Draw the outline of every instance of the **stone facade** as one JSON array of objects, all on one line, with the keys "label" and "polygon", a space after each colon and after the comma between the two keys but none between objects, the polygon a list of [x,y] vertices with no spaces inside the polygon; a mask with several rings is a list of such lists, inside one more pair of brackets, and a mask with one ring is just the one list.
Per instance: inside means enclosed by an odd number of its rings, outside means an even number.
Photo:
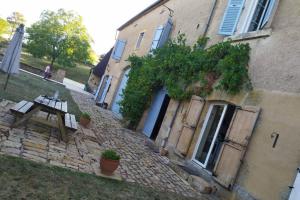
[{"label": "stone facade", "polygon": [[[176,147],[181,136],[185,117],[190,103],[189,101],[180,103],[174,100],[170,102],[156,141],[158,145],[164,144],[172,158],[181,161],[188,161],[193,159],[193,155],[210,105],[215,102],[228,103],[240,106],[250,105],[260,107],[261,111],[254,130],[232,191],[228,191],[212,181],[218,188],[218,193],[226,199],[287,199],[291,190],[289,186],[293,185],[296,174],[296,170],[300,165],[300,136],[296,133],[299,129],[300,99],[299,91],[300,85],[300,70],[296,68],[300,62],[300,44],[299,40],[300,22],[299,18],[300,4],[298,0],[276,0],[270,19],[262,30],[242,34],[243,24],[250,12],[249,8],[254,1],[246,0],[234,35],[225,37],[218,34],[220,26],[228,1],[190,0],[185,1],[179,0],[172,0],[168,1],[161,1],[166,6],[174,11],[172,19],[174,24],[171,37],[175,38],[178,33],[185,33],[187,37],[187,43],[191,45],[195,43],[197,39],[205,33],[210,38],[208,46],[231,39],[233,43],[249,43],[252,50],[250,55],[249,72],[253,87],[251,92],[243,92],[235,96],[229,96],[221,92],[215,92],[205,99],[205,103],[191,141],[186,154],[182,157],[177,157]],[[118,87],[123,71],[129,64],[126,60],[130,54],[144,55],[149,52],[154,32],[157,26],[165,23],[169,15],[168,9],[158,3],[157,6],[145,12],[120,30],[118,38],[127,41],[125,49],[120,62],[110,58],[108,74],[113,76],[111,86],[105,101],[111,105]],[[146,32],[140,49],[135,49],[136,42],[140,32]],[[142,130],[147,115],[146,110],[137,130]],[[273,147],[274,142],[273,133],[279,134],[277,145]]]}]

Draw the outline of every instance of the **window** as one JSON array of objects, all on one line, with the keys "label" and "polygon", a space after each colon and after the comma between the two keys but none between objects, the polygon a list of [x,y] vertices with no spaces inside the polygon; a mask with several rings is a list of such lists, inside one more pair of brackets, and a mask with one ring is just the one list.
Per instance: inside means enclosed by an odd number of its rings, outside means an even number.
[{"label": "window", "polygon": [[[248,1],[245,5],[245,0],[228,0],[228,5],[225,11],[221,25],[220,24],[219,34],[224,35],[233,35],[235,32],[242,33],[260,30],[264,28],[271,16],[276,0],[252,0],[249,4]],[[245,15],[247,12],[247,16],[243,17],[240,19],[241,15]],[[240,28],[242,23],[243,28]]]},{"label": "window", "polygon": [[136,49],[139,49],[140,47],[145,34],[145,32],[141,32],[143,33],[140,33],[136,44]]},{"label": "window", "polygon": [[268,21],[270,17],[271,11],[274,5],[275,0],[259,0],[257,3],[255,10],[253,14],[252,19],[249,26],[248,32],[252,31],[256,31],[261,29],[265,26]]},{"label": "window", "polygon": [[257,120],[260,110],[260,108],[253,106],[245,106],[241,107],[228,104],[215,103],[210,105],[194,151],[192,159],[194,162],[211,173],[216,181],[228,189],[232,189],[234,184],[240,167]]},{"label": "window", "polygon": [[235,110],[235,106],[231,105],[223,104],[214,104],[210,106],[207,116],[205,120],[203,128],[201,132],[201,138],[196,149],[194,156],[194,160],[203,167],[212,172],[217,159],[228,128],[233,115]]}]

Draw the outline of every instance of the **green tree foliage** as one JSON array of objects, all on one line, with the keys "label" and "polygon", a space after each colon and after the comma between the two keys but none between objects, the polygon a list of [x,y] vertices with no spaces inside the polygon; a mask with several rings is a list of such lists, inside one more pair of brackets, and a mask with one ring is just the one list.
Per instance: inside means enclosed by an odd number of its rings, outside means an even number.
[{"label": "green tree foliage", "polygon": [[22,13],[18,12],[13,12],[8,18],[7,16],[7,20],[9,23],[11,28],[11,32],[10,37],[11,38],[17,27],[21,24],[25,24],[26,21],[24,15]]},{"label": "green tree foliage", "polygon": [[85,63],[90,62],[91,58],[90,57],[92,51],[90,43],[93,41],[87,32],[87,30],[82,21],[82,17],[72,12],[66,11],[61,9],[56,12],[50,11],[44,11],[41,15],[40,20],[33,24],[31,27],[27,28],[28,37],[27,48],[30,53],[35,57],[42,58],[40,57],[45,57],[51,60],[51,67],[56,60],[60,64],[67,66],[75,66],[77,62]]},{"label": "green tree foliage", "polygon": [[4,34],[10,33],[9,32],[9,30],[10,26],[8,22],[4,19],[0,18],[0,37]]},{"label": "green tree foliage", "polygon": [[123,99],[120,103],[121,107],[121,111],[125,119],[130,121],[132,127],[136,126],[140,119],[144,111],[150,104],[155,93],[159,88],[166,87],[169,96],[174,99],[179,100],[185,100],[190,98],[194,94],[204,97],[214,90],[212,89],[222,90],[233,95],[238,93],[245,85],[249,85],[248,71],[247,67],[249,59],[250,48],[248,44],[240,44],[232,45],[229,41],[216,44],[208,48],[205,48],[208,38],[200,38],[193,47],[187,46],[185,36],[181,34],[177,39],[170,41],[162,47],[153,51],[151,54],[141,57],[134,55],[130,56],[128,60],[131,64],[131,69],[127,86],[123,94]]}]

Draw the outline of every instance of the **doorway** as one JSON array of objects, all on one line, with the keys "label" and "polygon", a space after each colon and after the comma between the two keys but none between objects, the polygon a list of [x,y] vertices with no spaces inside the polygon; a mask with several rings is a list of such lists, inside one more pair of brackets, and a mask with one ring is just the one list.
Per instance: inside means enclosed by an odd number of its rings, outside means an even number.
[{"label": "doorway", "polygon": [[153,140],[155,140],[159,132],[161,126],[168,107],[170,101],[170,97],[167,94],[167,93],[166,89],[162,88],[157,92],[149,109],[149,111],[144,125],[143,132],[146,136]]},{"label": "doorway", "polygon": [[212,171],[214,167],[221,149],[222,144],[224,140],[235,110],[235,106],[228,104],[212,104],[210,106],[203,125],[193,156],[193,160],[198,164],[209,171]]}]

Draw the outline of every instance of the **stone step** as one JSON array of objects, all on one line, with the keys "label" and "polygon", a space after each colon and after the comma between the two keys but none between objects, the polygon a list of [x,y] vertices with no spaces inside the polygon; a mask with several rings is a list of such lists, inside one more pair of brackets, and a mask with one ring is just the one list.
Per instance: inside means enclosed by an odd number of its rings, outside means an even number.
[{"label": "stone step", "polygon": [[208,182],[199,176],[193,175],[184,170],[185,163],[176,161],[172,160],[174,161],[170,161],[168,164],[175,172],[185,180],[197,191],[203,194],[210,194],[214,192],[215,192],[215,187],[213,186]]}]

